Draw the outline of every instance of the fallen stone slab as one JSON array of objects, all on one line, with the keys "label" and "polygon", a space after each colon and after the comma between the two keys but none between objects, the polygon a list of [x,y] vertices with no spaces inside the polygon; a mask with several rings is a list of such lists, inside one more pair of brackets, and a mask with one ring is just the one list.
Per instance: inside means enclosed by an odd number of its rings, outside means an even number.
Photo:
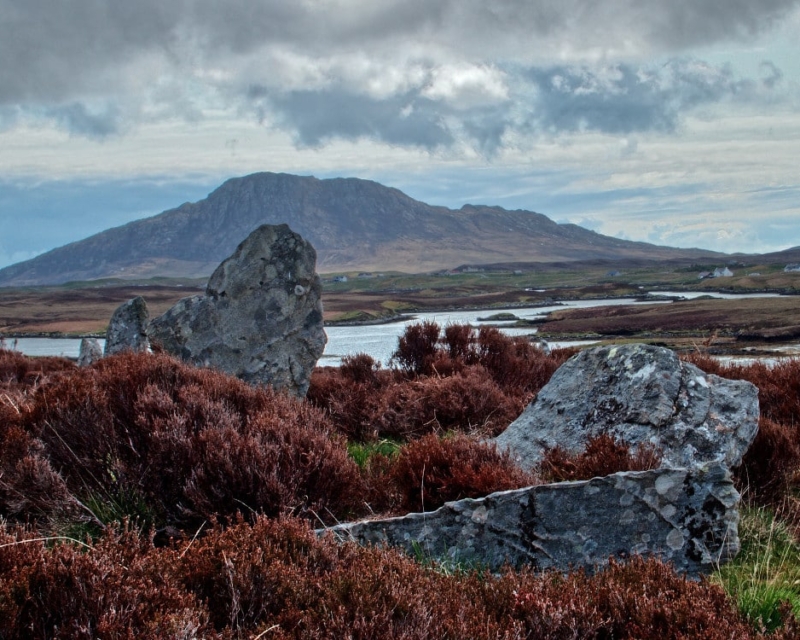
[{"label": "fallen stone slab", "polygon": [[317,253],[310,244],[285,225],[263,225],[251,233],[213,273],[203,294],[184,299],[148,325],[148,334],[153,345],[196,366],[213,367],[256,385],[269,385],[303,397],[308,389],[311,373],[323,351],[327,338],[324,331],[321,297],[321,282],[315,271]]},{"label": "fallen stone slab", "polygon": [[662,466],[689,467],[720,461],[730,468],[738,466],[757,433],[759,409],[757,388],[749,382],[726,379],[705,373],[692,364],[683,362],[669,349],[640,344],[607,346],[584,350],[560,367],[536,398],[506,430],[494,439],[500,451],[509,451],[522,468],[531,469],[541,461],[546,451],[557,446],[572,454],[583,452],[589,439],[606,433],[633,448],[639,445],[653,445],[662,451]]},{"label": "fallen stone slab", "polygon": [[147,326],[149,318],[149,312],[145,300],[139,296],[120,305],[113,313],[107,331],[104,355],[112,355],[126,351],[137,352],[147,351],[149,347],[147,332]]},{"label": "fallen stone slab", "polygon": [[332,535],[341,542],[351,540],[363,544],[397,547],[412,555],[498,570],[506,564],[519,568],[528,565],[540,570],[552,569],[562,571],[583,567],[590,571],[612,558],[627,558],[635,554],[658,557],[673,564],[678,571],[694,576],[706,573],[738,554],[738,495],[727,468],[718,464],[695,470],[665,468],[640,472],[624,472],[586,481],[558,483],[495,493],[481,499],[468,499],[448,503],[434,512],[410,514],[404,517],[348,523],[316,531],[320,535]]}]

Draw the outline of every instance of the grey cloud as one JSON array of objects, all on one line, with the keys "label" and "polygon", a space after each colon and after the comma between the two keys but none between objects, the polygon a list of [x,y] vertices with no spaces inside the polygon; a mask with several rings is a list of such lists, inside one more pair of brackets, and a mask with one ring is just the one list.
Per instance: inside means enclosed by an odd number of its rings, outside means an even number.
[{"label": "grey cloud", "polygon": [[602,71],[564,66],[528,70],[527,75],[536,90],[532,103],[532,111],[528,124],[535,129],[557,132],[568,131],[593,130],[613,134],[626,134],[645,131],[673,132],[687,110],[748,91],[753,83],[735,80],[729,69],[710,66],[689,60],[674,60],[656,70],[622,64],[608,68]]},{"label": "grey cloud", "polygon": [[[492,157],[504,144],[508,133],[532,137],[568,132],[595,131],[613,135],[628,135],[644,132],[672,133],[678,129],[682,120],[692,109],[729,100],[754,101],[759,95],[757,81],[736,79],[729,69],[689,59],[678,59],[654,68],[624,64],[593,68],[568,66],[507,70],[513,93],[510,99],[487,106],[466,107],[457,100],[432,101],[424,96],[426,84],[378,100],[341,82],[320,90],[282,92],[278,89],[261,85],[248,87],[240,98],[265,121],[291,131],[300,146],[318,147],[333,139],[371,138],[390,144],[431,149],[450,146],[457,142],[465,142],[487,157]],[[636,140],[629,138],[619,152],[630,155],[636,152]]]},{"label": "grey cloud", "polygon": [[[729,72],[675,61],[653,72],[633,62],[609,66],[611,76],[591,67],[543,66],[563,42],[580,52],[614,49],[625,38],[640,44],[637,53],[681,48],[755,34],[800,4],[800,0],[675,0],[494,0],[409,0],[313,2],[282,0],[187,0],[122,2],[23,0],[0,0],[0,130],[13,126],[19,113],[43,115],[74,134],[99,138],[124,131],[134,117],[201,119],[205,99],[225,98],[234,106],[291,130],[300,145],[318,146],[333,138],[355,139],[369,137],[392,144],[437,148],[465,139],[487,157],[497,152],[510,132],[529,134],[587,129],[619,134],[643,131],[674,131],[686,110],[753,91],[756,83],[736,81]],[[507,103],[478,106],[456,104],[457,98],[432,99],[416,79],[382,93],[370,90],[368,84],[385,71],[387,78],[416,64],[428,70],[468,61],[498,68],[502,59],[511,93]],[[780,71],[770,63],[763,63],[761,85],[770,89],[780,81]],[[291,57],[311,69],[307,79],[286,60]],[[89,107],[96,104],[125,104],[126,110]],[[364,61],[374,67],[370,72],[358,70]]]},{"label": "grey cloud", "polygon": [[138,55],[154,50],[164,50],[174,39],[174,31],[182,13],[181,3],[146,0],[134,2],[98,2],[91,0],[76,0],[72,2],[51,2],[47,0],[0,0],[0,61],[0,102],[61,100],[93,86],[98,72],[129,62]]},{"label": "grey cloud", "polygon": [[[332,138],[355,140],[361,138],[373,138],[392,144],[430,148],[450,145],[454,140],[436,107],[423,98],[417,98],[411,103],[412,96],[402,95],[380,100],[342,90],[323,90],[319,91],[299,91],[269,97],[269,107],[276,112],[282,124],[287,125],[295,132],[298,142],[305,146],[317,147]],[[251,95],[264,93],[251,90]]]},{"label": "grey cloud", "polygon": [[653,38],[671,48],[680,48],[716,42],[721,40],[751,37],[770,27],[779,19],[798,6],[797,0],[672,0],[668,3],[657,0],[641,3],[631,0],[631,4],[640,4],[642,10],[650,14],[649,24]]},{"label": "grey cloud", "polygon": [[120,132],[122,119],[120,110],[112,105],[107,105],[100,109],[93,110],[81,103],[74,103],[46,110],[46,114],[61,126],[72,134],[91,138],[100,139]]},{"label": "grey cloud", "polygon": [[[530,61],[532,56],[542,58],[565,43],[575,50],[614,50],[623,39],[638,43],[638,51],[671,50],[756,34],[799,5],[800,0],[607,0],[494,0],[389,0],[379,3],[364,1],[311,3],[292,0],[186,0],[121,2],[26,0],[0,0],[0,103],[69,101],[84,91],[104,92],[125,85],[126,74],[119,71],[153,55],[178,74],[192,71],[198,65],[239,65],[239,57],[256,53],[265,45],[320,59],[356,51],[372,57],[379,53],[390,63],[406,55],[435,61],[443,55],[454,58]],[[139,73],[154,73],[144,64]]]},{"label": "grey cloud", "polygon": [[778,83],[779,84],[783,77],[783,73],[772,61],[765,60],[760,65],[761,79],[762,85],[768,89],[774,89]]}]

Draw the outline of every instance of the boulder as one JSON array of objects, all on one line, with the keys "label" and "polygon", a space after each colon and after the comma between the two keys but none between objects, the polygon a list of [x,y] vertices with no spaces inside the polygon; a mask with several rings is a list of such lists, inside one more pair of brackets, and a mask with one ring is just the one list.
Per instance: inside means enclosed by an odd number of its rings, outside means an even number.
[{"label": "boulder", "polygon": [[252,384],[274,386],[298,396],[305,396],[312,371],[323,351],[327,340],[323,327],[320,279],[315,272],[316,252],[310,244],[285,225],[264,225],[253,231],[213,273],[203,294],[181,300],[167,312],[149,323],[148,334],[153,345],[192,364],[216,368]]},{"label": "boulder", "polygon": [[730,468],[738,465],[757,433],[759,410],[757,388],[749,382],[729,380],[705,373],[693,365],[681,361],[672,350],[641,344],[607,346],[584,350],[561,366],[531,404],[495,441],[501,451],[509,451],[523,468],[530,469],[540,462],[547,449],[558,446],[570,453],[579,453],[585,450],[587,440],[601,434],[608,434],[633,448],[641,444],[652,444],[662,451],[662,466],[692,467],[718,461]]},{"label": "boulder", "polygon": [[89,366],[103,357],[103,350],[100,346],[99,341],[95,338],[82,338],[79,348],[79,353],[77,363],[79,367],[84,367]]},{"label": "boulder", "polygon": [[106,356],[127,351],[139,352],[148,350],[149,346],[147,335],[147,325],[149,317],[149,312],[145,300],[140,296],[121,304],[113,313],[107,330],[105,347],[104,352]]},{"label": "boulder", "polygon": [[707,573],[739,552],[737,494],[726,466],[717,464],[700,469],[661,469],[639,472],[624,472],[586,481],[558,483],[496,493],[484,498],[450,502],[434,512],[410,514],[403,517],[343,524],[316,532],[320,535],[331,534],[341,541],[398,547],[417,556],[498,570],[505,564],[563,571],[581,567],[590,571],[614,557],[625,558],[634,554],[659,557],[674,564],[675,568],[691,576]]}]

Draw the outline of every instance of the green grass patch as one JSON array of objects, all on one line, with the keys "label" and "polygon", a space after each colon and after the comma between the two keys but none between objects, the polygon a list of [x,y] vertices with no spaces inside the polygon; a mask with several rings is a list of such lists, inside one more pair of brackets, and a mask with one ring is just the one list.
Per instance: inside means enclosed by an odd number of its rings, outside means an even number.
[{"label": "green grass patch", "polygon": [[800,618],[800,547],[788,528],[770,511],[764,508],[743,508],[739,531],[742,547],[739,555],[731,562],[721,567],[712,575],[712,580],[720,584],[736,604],[743,615],[758,629],[773,631],[782,625],[783,609],[787,604],[796,618]]},{"label": "green grass patch", "polygon": [[382,455],[390,458],[396,456],[402,445],[395,441],[388,439],[382,439],[376,442],[359,443],[355,442],[348,443],[347,448],[349,457],[354,460],[360,469],[365,469],[372,458],[376,455]]}]

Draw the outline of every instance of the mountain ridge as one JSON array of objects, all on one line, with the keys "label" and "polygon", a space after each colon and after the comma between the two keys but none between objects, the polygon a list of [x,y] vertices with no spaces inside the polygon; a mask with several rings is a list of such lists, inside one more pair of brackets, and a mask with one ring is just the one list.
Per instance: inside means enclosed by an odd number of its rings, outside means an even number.
[{"label": "mountain ridge", "polygon": [[151,217],[140,219],[52,250],[35,258],[0,269],[0,286],[31,286],[114,277],[206,277],[256,226],[285,223],[312,243],[318,253],[318,271],[395,271],[422,272],[451,268],[460,264],[573,261],[592,259],[695,259],[725,256],[700,249],[678,249],[608,237],[572,224],[558,224],[543,214],[522,210],[507,210],[497,206],[466,204],[457,210],[423,203],[394,188],[358,178],[325,179],[281,173],[258,173],[227,180],[201,201],[184,204]]}]

